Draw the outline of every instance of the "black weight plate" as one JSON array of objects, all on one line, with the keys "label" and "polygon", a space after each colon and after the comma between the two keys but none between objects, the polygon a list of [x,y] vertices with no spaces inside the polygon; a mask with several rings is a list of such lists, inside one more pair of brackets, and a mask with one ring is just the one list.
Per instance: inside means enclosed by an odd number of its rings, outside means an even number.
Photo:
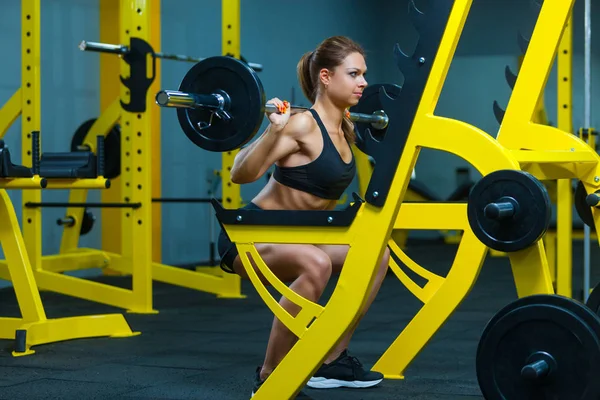
[{"label": "black weight plate", "polygon": [[[549,196],[543,184],[529,173],[518,170],[499,170],[485,176],[473,186],[468,201],[468,220],[473,231],[480,241],[492,249],[505,252],[513,252],[521,250],[537,242],[543,235],[549,226],[551,215],[551,205]],[[487,218],[484,214],[484,210],[487,205],[498,201],[503,197],[510,197],[517,201],[519,205],[518,210],[513,217],[500,220]]]},{"label": "black weight plate", "polygon": [[[370,115],[377,111],[383,110],[379,96],[380,87],[384,87],[388,95],[392,98],[396,98],[400,93],[402,87],[391,84],[377,84],[368,87],[364,90],[360,100],[357,104],[349,109],[350,112],[357,113],[362,113]],[[375,140],[380,141],[384,138],[387,128],[381,129],[376,129],[369,123],[355,122],[355,131],[357,136],[356,145],[363,153],[375,157],[375,148],[372,141],[368,139],[369,136],[367,131],[368,129]]]},{"label": "black weight plate", "polygon": [[[121,146],[120,148],[121,133],[119,125],[114,125],[105,138],[104,149],[105,168],[104,177],[108,179],[115,179],[120,175],[121,163]],[[89,119],[80,125],[73,136],[71,142],[71,151],[73,152],[78,151],[78,146],[81,146],[87,134],[96,120],[97,119]]]},{"label": "black weight plate", "polygon": [[84,235],[90,232],[92,229],[94,225],[96,219],[94,215],[91,211],[86,208],[84,211],[80,230],[80,235]]},{"label": "black weight plate", "polygon": [[586,202],[587,192],[582,182],[578,181],[575,192],[574,197],[574,203],[577,213],[583,222],[587,225],[593,230],[595,229],[594,219],[593,216],[592,209]]},{"label": "black weight plate", "polygon": [[600,315],[600,283],[596,285],[596,286],[592,291],[586,302],[586,306],[594,313],[597,315]]},{"label": "black weight plate", "polygon": [[[600,369],[600,319],[587,308],[581,304],[565,297],[552,295],[536,295],[520,299],[506,306],[493,317],[485,328],[478,346],[476,360],[478,381],[485,398],[489,400],[554,399],[597,399],[600,394],[600,385],[596,376]],[[550,376],[535,381],[524,379],[521,375],[521,370],[529,361],[534,353],[548,353],[556,362],[556,368]]]},{"label": "black weight plate", "polygon": [[[188,109],[184,108],[177,108],[178,120],[186,136],[194,143],[201,148],[209,151],[222,152],[237,149],[252,139],[260,127],[263,120],[266,100],[263,87],[256,73],[246,63],[231,57],[218,56],[207,58],[194,65],[183,78],[179,90],[188,93],[209,95],[222,91],[226,92],[230,100],[230,105],[227,111],[232,118],[229,122],[214,115],[211,122],[211,113],[209,109],[203,108]],[[212,126],[202,129],[197,124],[201,122],[205,124],[211,123]]]}]

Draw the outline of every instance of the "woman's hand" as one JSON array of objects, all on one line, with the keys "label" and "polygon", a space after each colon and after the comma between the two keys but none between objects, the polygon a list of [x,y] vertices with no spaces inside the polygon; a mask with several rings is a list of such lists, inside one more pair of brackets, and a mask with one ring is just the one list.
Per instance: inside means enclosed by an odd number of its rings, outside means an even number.
[{"label": "woman's hand", "polygon": [[279,98],[273,98],[266,103],[276,105],[278,112],[271,113],[267,113],[267,117],[268,117],[273,127],[278,131],[283,129],[288,122],[291,115],[290,105],[289,102],[280,100]]}]

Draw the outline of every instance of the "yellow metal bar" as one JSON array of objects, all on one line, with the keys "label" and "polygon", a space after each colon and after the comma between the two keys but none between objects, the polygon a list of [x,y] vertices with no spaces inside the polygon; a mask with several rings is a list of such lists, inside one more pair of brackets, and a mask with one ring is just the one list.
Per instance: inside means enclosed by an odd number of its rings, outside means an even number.
[{"label": "yellow metal bar", "polygon": [[[573,193],[570,179],[560,179],[557,184],[557,217],[556,252],[556,293],[563,296],[572,297],[572,221]],[[557,80],[557,127],[565,132],[572,133],[572,53],[573,17],[570,13],[564,29],[559,46],[557,60],[558,65]]]},{"label": "yellow metal bar", "polygon": [[[108,264],[110,260],[108,256],[101,251],[93,249],[77,249],[70,253],[44,256],[42,262],[42,267],[44,271],[53,272],[63,272],[102,267]],[[0,271],[4,271],[8,272],[8,265],[6,261],[0,261]]]},{"label": "yellow metal bar", "polygon": [[[41,104],[40,61],[41,57],[40,40],[40,0],[22,0],[21,35],[21,77],[22,99],[21,108],[22,112],[21,116],[22,124],[21,143],[22,147],[21,158],[21,164],[31,168],[32,142],[30,138],[31,131],[41,131]],[[22,192],[22,222],[24,239],[33,268],[37,270],[41,267],[42,245],[41,241],[42,229],[41,209],[24,207],[27,202],[41,202],[41,190],[27,190]],[[43,134],[40,134],[40,145],[43,149]]]},{"label": "yellow metal bar", "polygon": [[367,155],[361,151],[355,146],[353,146],[353,151],[356,165],[358,181],[358,189],[359,195],[364,197],[372,174],[372,168],[369,160]]},{"label": "yellow metal bar", "polygon": [[[113,115],[113,108],[116,107],[117,118],[120,118],[121,107],[120,102],[120,85],[119,78],[121,67],[120,59],[112,54],[100,53],[100,86],[100,120],[107,114]],[[124,36],[120,27],[120,0],[102,0],[98,2],[99,7],[100,33],[100,42],[107,43],[120,43]],[[103,208],[101,212],[102,240],[101,249],[116,253],[121,253],[121,245],[122,213],[120,209]],[[122,201],[121,190],[121,177],[113,179],[113,186],[108,190],[101,192],[101,201],[106,203]],[[97,121],[90,130],[91,132],[100,121]],[[121,143],[125,139],[121,134]],[[100,129],[104,133],[106,130]],[[107,229],[110,225],[112,229]]]},{"label": "yellow metal bar", "polygon": [[573,193],[570,180],[566,179],[558,180],[557,212],[556,257],[556,293],[563,296],[572,297],[572,200]]},{"label": "yellow metal bar", "polygon": [[4,138],[6,132],[9,128],[14,122],[21,114],[22,100],[22,89],[18,88],[5,105],[0,109],[0,138]]},{"label": "yellow metal bar", "polygon": [[[152,168],[156,172],[152,174],[152,197],[157,198],[161,197],[161,162],[161,113],[157,111],[152,113],[151,117],[152,123],[152,131],[151,148],[153,149],[151,158]],[[152,203],[152,261],[161,263],[162,258],[162,209],[160,203]],[[154,0],[150,2],[150,43],[156,53],[161,50],[161,1]],[[155,79],[149,90],[152,93],[156,93],[161,90],[161,61],[157,58],[156,63]]]},{"label": "yellow metal bar", "polygon": [[[149,90],[146,99],[146,110],[142,113],[134,113],[123,110],[121,115],[122,135],[121,155],[122,171],[120,176],[122,201],[130,201],[134,203],[141,203],[141,207],[136,209],[123,209],[121,213],[123,222],[121,229],[121,252],[124,259],[132,265],[132,292],[130,309],[132,312],[149,313],[154,312],[152,305],[152,277],[151,273],[152,259],[152,190],[151,186],[152,120],[151,116],[155,109],[153,102],[154,96]],[[150,1],[140,0],[123,0],[120,9],[120,43],[129,43],[130,36],[135,36],[147,41],[150,40]],[[120,95],[123,103],[129,103],[129,89],[121,84]],[[127,77],[131,74],[129,65],[121,58],[121,77]]]},{"label": "yellow metal bar", "polygon": [[96,140],[97,136],[107,136],[112,128],[117,124],[120,118],[121,110],[121,105],[118,97],[116,97],[108,107],[104,109],[91,127],[82,144],[89,147],[91,151],[95,152],[96,150],[97,141]]},{"label": "yellow metal bar", "polygon": [[14,318],[10,318],[5,321],[0,317],[0,337],[7,338],[14,338],[14,333],[16,329],[22,330],[26,331],[26,339],[25,352],[21,353],[13,352],[13,356],[19,356],[33,354],[32,346],[74,339],[106,336],[113,337],[125,337],[136,336],[141,333],[132,331],[122,315],[118,314],[109,314],[107,315],[99,315],[70,317],[25,323],[21,320]]},{"label": "yellow metal bar", "polygon": [[[557,238],[555,232],[548,230],[544,236],[544,245],[546,252],[546,256],[550,275],[554,285],[555,290],[556,292],[556,279],[557,275],[556,270],[556,261],[557,251],[556,244]],[[504,257],[507,254],[503,254]]]},{"label": "yellow metal bar", "polygon": [[48,290],[74,297],[127,309],[133,312],[137,312],[137,307],[135,293],[130,290],[78,278],[53,272],[45,271],[36,271],[35,277],[39,288]]},{"label": "yellow metal bar", "polygon": [[395,230],[453,230],[457,229],[461,230],[466,227],[467,203],[410,203],[404,202],[401,206],[399,215],[395,222],[394,227]]},{"label": "yellow metal bar", "polygon": [[[228,54],[236,58],[240,58],[240,31],[241,21],[240,14],[241,0],[221,0],[222,18],[221,17],[222,28],[222,54],[226,55]],[[230,171],[233,165],[234,160],[239,150],[235,150],[222,153],[221,183],[223,204],[224,208],[238,208],[242,206],[242,202],[240,190],[240,186],[231,181]],[[241,294],[241,279],[238,275],[225,273],[219,269],[217,272],[225,282],[223,283],[228,289],[229,297],[243,297]]]},{"label": "yellow metal bar", "polygon": [[46,189],[104,189],[111,186],[112,182],[107,179],[102,177],[100,177],[93,179],[77,179],[73,180],[63,179],[47,179],[47,184]]},{"label": "yellow metal bar", "polygon": [[[5,189],[78,189],[103,189],[110,185],[107,179],[101,177],[92,179],[49,179],[41,178],[37,175],[31,178],[0,178],[0,188]],[[27,192],[31,192],[34,190],[30,190]],[[39,202],[38,198],[35,202]]]},{"label": "yellow metal bar", "polygon": [[35,277],[33,273],[23,237],[20,234],[19,223],[10,198],[5,190],[0,190],[0,239],[11,278],[23,320],[26,321],[45,321],[46,317],[38,290]]},{"label": "yellow metal bar", "polygon": [[550,164],[571,162],[584,163],[597,163],[597,156],[589,151],[569,151],[571,150],[558,151],[554,150],[546,151],[513,150],[512,152],[514,157],[521,163],[546,163]]}]

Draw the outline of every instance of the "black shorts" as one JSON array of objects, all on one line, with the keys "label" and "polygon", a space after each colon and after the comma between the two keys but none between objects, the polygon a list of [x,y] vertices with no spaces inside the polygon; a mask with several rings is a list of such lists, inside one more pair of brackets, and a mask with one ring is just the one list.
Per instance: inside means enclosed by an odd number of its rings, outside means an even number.
[{"label": "black shorts", "polygon": [[[221,229],[218,239],[217,248],[218,246],[218,252],[221,259],[220,264],[221,269],[226,272],[234,274],[235,272],[233,269],[233,264],[235,260],[238,255],[237,247],[230,240],[225,231]],[[244,209],[262,209],[250,201],[246,206],[242,207]]]}]

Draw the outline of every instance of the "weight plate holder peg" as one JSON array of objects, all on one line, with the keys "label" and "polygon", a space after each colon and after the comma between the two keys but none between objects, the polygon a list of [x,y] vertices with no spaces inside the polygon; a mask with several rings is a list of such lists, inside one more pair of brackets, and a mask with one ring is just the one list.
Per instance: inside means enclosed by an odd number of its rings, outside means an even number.
[{"label": "weight plate holder peg", "polygon": [[520,170],[499,170],[486,175],[474,185],[469,195],[467,211],[469,224],[474,233],[481,242],[492,249],[504,252],[515,252],[526,248],[537,242],[544,234],[549,227],[551,215],[551,202],[547,191],[543,184],[531,174]]},{"label": "weight plate holder peg", "polygon": [[489,322],[485,328],[478,346],[476,360],[477,379],[484,397],[488,400],[575,399],[590,400],[599,398],[600,394],[600,318],[584,305],[574,300],[562,296],[552,295],[535,295],[522,298],[511,303],[499,311]]}]

